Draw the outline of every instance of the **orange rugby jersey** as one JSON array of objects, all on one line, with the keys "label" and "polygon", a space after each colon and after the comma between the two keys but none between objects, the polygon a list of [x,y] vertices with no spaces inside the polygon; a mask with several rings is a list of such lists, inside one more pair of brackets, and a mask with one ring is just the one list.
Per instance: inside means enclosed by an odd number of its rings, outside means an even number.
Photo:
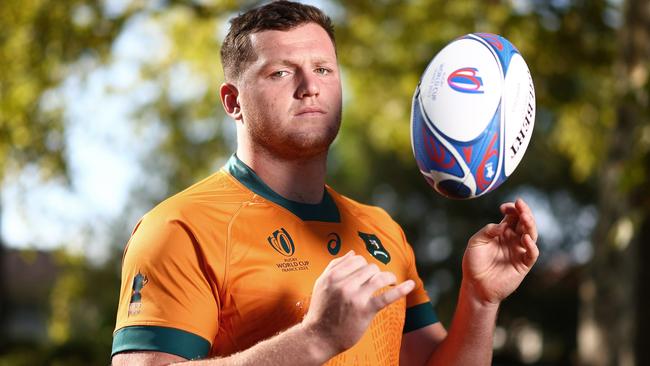
[{"label": "orange rugby jersey", "polygon": [[163,202],[145,215],[135,228],[124,253],[121,290],[112,354],[127,351],[161,351],[192,359],[228,355],[248,348],[301,321],[308,308],[314,282],[331,260],[353,250],[384,270],[393,272],[400,282],[410,278],[416,282],[416,287],[407,297],[379,312],[362,338],[355,346],[330,360],[327,365],[398,365],[401,334],[438,322],[435,313],[416,270],[413,252],[401,229],[382,209],[360,204],[326,187],[321,204],[304,204],[284,199],[263,183],[250,168],[233,155],[226,166],[218,172]]}]

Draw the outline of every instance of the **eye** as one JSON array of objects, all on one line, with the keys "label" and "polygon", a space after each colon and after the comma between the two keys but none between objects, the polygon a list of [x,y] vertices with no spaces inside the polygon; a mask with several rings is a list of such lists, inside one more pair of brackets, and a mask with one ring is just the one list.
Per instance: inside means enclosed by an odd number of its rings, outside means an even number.
[{"label": "eye", "polygon": [[282,78],[288,75],[289,73],[288,71],[284,70],[278,70],[280,71],[276,71],[271,74],[271,77],[276,78]]},{"label": "eye", "polygon": [[326,75],[327,75],[332,72],[330,71],[332,70],[322,67],[318,67],[320,68],[316,68],[315,71],[317,74]]}]

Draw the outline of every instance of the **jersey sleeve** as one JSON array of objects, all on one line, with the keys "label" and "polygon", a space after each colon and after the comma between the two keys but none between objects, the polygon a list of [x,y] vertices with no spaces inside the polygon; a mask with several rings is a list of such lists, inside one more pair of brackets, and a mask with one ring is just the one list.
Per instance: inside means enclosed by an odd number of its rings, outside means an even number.
[{"label": "jersey sleeve", "polygon": [[128,351],[158,351],[174,354],[190,360],[207,356],[218,329],[219,317],[219,298],[215,288],[200,245],[189,226],[180,219],[149,213],[141,221],[136,227],[127,245],[123,260],[121,287],[115,333],[113,338],[112,355]]},{"label": "jersey sleeve", "polygon": [[403,333],[407,333],[435,323],[439,321],[436,313],[424,286],[423,282],[418,274],[416,266],[415,257],[412,247],[408,242],[404,234],[400,229],[408,258],[408,277],[415,282],[415,288],[406,296],[406,312]]}]

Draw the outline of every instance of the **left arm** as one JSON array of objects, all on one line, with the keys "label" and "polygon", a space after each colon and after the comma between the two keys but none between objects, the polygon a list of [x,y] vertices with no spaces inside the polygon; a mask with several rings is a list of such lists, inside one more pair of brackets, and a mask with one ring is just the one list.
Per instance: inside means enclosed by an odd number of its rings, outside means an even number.
[{"label": "left arm", "polygon": [[491,365],[493,334],[500,303],[518,287],[537,259],[539,251],[536,245],[537,231],[533,215],[523,200],[519,199],[514,203],[503,204],[500,208],[505,217],[500,224],[488,224],[470,239],[463,258],[463,274],[457,307],[448,333],[440,323],[435,324],[404,334],[400,357],[401,365]]}]

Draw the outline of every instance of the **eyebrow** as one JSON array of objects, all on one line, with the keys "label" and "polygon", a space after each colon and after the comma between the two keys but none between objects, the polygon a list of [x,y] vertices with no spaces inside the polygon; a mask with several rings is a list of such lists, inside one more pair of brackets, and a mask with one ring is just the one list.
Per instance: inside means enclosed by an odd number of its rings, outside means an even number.
[{"label": "eyebrow", "polygon": [[[292,66],[296,66],[297,63],[287,59],[282,59],[280,60],[268,61],[261,65],[261,70],[264,70],[271,66],[275,65]],[[336,64],[336,61],[331,60],[321,57],[317,57],[309,61],[313,64],[319,65],[326,64]]]}]

